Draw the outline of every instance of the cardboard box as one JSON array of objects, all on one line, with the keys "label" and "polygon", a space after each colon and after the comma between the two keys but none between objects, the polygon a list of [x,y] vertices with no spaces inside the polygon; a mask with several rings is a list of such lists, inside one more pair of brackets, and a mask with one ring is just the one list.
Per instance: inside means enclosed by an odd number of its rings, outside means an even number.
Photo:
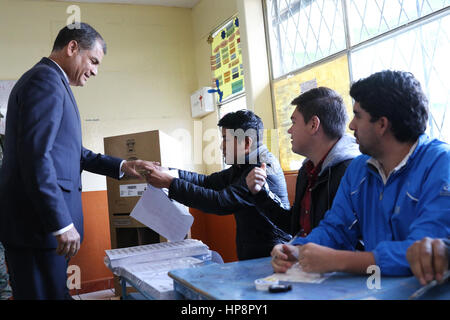
[{"label": "cardboard box", "polygon": [[[105,154],[121,158],[125,160],[136,160],[138,159],[158,162],[165,167],[181,168],[183,164],[179,153],[182,149],[179,141],[158,130],[144,132],[110,137],[104,137],[104,144]],[[111,218],[118,215],[129,214],[136,204],[145,189],[146,181],[125,177],[120,180],[107,178],[107,187],[109,211]]]}]

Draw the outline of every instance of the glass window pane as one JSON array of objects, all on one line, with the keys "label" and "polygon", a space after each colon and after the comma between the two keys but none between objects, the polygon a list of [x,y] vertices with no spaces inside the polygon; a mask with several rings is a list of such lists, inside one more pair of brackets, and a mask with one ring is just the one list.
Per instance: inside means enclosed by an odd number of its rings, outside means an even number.
[{"label": "glass window pane", "polygon": [[349,94],[349,84],[350,84],[347,55],[343,55],[331,61],[325,62],[305,71],[299,73],[292,77],[278,80],[273,84],[278,133],[280,161],[283,170],[298,170],[302,163],[304,158],[292,152],[291,147],[291,138],[287,131],[292,124],[290,118],[295,107],[291,105],[292,100],[302,93],[314,87],[324,86],[331,88],[340,94],[343,98],[349,113],[352,112],[352,103]]},{"label": "glass window pane", "polygon": [[448,61],[448,54],[450,50],[450,10],[447,15],[427,22],[413,29],[399,33],[369,46],[353,52],[351,55],[353,80],[357,80],[378,71],[388,69],[410,71],[420,81],[423,89],[429,100],[429,108],[430,114],[427,132],[431,136],[450,143],[450,114],[447,107],[450,103],[450,83],[447,78],[450,73],[450,65]]},{"label": "glass window pane", "polygon": [[348,14],[349,34],[352,46],[378,35],[446,7],[450,5],[450,0],[346,0],[347,10]]},{"label": "glass window pane", "polygon": [[273,76],[276,78],[297,69],[340,51],[345,49],[346,43],[341,0],[267,0],[268,26],[272,60]]},{"label": "glass window pane", "polygon": [[231,101],[227,102],[223,104],[219,107],[219,118],[221,119],[222,117],[228,113],[233,112],[240,110],[247,109],[246,102],[246,97],[247,96],[243,95],[242,96]]}]

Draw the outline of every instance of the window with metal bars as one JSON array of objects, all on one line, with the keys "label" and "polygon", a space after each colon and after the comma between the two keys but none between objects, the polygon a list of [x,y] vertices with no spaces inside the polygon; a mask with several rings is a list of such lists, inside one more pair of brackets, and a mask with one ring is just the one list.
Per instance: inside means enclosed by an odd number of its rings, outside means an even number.
[{"label": "window with metal bars", "polygon": [[447,111],[450,100],[450,83],[446,78],[450,73],[450,64],[447,59],[450,48],[450,0],[265,0],[266,30],[269,45],[272,80],[272,86],[289,76],[300,74],[314,66],[320,65],[347,55],[350,81],[354,81],[378,71],[392,69],[412,72],[420,82],[429,99],[430,117],[427,134],[450,143],[450,115]]}]

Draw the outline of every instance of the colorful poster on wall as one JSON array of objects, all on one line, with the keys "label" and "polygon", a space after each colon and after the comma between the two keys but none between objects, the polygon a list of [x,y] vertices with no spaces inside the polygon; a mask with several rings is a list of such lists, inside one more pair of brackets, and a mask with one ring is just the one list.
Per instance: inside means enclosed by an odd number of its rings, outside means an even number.
[{"label": "colorful poster on wall", "polygon": [[211,68],[213,75],[213,87],[218,90],[217,99],[219,103],[222,103],[232,96],[243,91],[244,89],[244,75],[241,49],[239,25],[239,21],[238,17],[233,17],[228,23],[213,34],[211,45],[212,52],[211,57]]},{"label": "colorful poster on wall", "polygon": [[274,96],[277,121],[280,161],[283,171],[298,170],[305,158],[292,152],[291,147],[291,140],[290,136],[287,132],[291,124],[290,118],[295,106],[291,105],[292,100],[302,93],[313,88],[323,86],[328,87],[336,91],[342,96],[350,119],[352,116],[352,102],[349,93],[350,82],[348,66],[347,56],[343,55],[332,61],[326,62],[292,76],[274,82],[273,87]]}]

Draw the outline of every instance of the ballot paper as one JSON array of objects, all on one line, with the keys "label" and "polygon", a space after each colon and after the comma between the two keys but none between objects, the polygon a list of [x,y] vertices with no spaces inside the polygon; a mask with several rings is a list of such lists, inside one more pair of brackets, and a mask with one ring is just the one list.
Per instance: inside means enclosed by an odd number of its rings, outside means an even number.
[{"label": "ballot paper", "polygon": [[319,284],[335,273],[312,273],[303,271],[300,265],[296,263],[284,273],[275,273],[267,277],[255,280],[255,285],[258,290],[268,290],[269,286],[272,285],[278,284],[282,282],[290,282],[313,283]]},{"label": "ballot paper", "polygon": [[180,258],[156,261],[129,265],[115,269],[115,274],[124,277],[134,285],[138,289],[156,299],[176,299],[173,282],[173,279],[169,277],[168,273],[170,270],[196,267],[204,264],[205,260],[192,257],[180,257]]},{"label": "ballot paper", "polygon": [[116,275],[124,278],[138,290],[156,299],[175,299],[175,292],[173,286],[173,279],[168,276],[169,270],[197,267],[205,264],[211,261],[211,252],[208,247],[202,241],[193,239],[185,239],[185,240],[173,242],[164,242],[131,247],[105,250],[106,255],[104,261],[106,266]]},{"label": "ballot paper", "polygon": [[185,240],[173,242],[165,242],[131,247],[105,250],[106,255],[105,264],[112,269],[131,265],[144,262],[160,261],[170,259],[192,256],[203,256],[210,255],[209,248],[201,241],[193,239],[185,239]]},{"label": "ballot paper", "polygon": [[156,188],[150,185],[149,184],[134,208],[131,213],[130,216],[137,220],[151,229],[155,231],[170,241],[178,241],[184,239],[192,224],[194,219],[185,206],[169,198],[167,194],[167,190]]}]

